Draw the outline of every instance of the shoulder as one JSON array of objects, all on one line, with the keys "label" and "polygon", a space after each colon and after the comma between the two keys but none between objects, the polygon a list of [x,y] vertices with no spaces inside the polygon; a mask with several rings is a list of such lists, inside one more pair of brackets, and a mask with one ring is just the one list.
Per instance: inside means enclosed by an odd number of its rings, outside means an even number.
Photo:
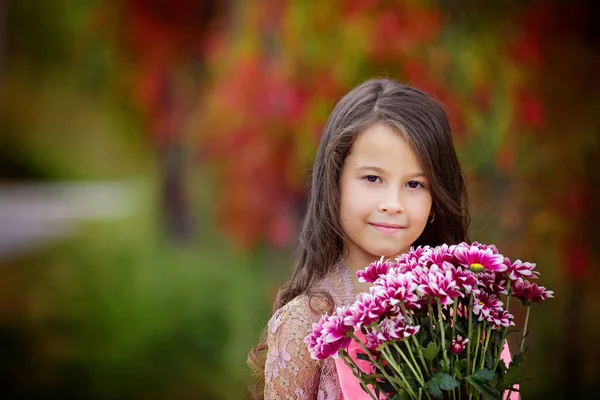
[{"label": "shoulder", "polygon": [[312,324],[317,322],[322,315],[328,311],[328,305],[325,299],[318,297],[311,297],[307,295],[300,295],[295,298],[277,310],[270,319],[267,327],[269,335],[276,334],[283,325],[288,329],[293,329],[299,332],[308,332],[312,328]]},{"label": "shoulder", "polygon": [[317,321],[320,316],[311,310],[310,304],[311,300],[306,296],[302,295],[295,298],[274,313],[267,326],[267,355],[265,363],[265,399],[289,397],[296,398],[298,393],[311,394],[306,398],[316,398],[315,394],[318,388],[321,362],[311,358],[307,345],[303,339],[312,331],[312,324]]},{"label": "shoulder", "polygon": [[331,270],[317,285],[316,289],[329,294],[332,298],[334,302],[334,309],[340,306],[352,304],[355,299],[353,282],[350,272],[344,263],[340,263]]}]

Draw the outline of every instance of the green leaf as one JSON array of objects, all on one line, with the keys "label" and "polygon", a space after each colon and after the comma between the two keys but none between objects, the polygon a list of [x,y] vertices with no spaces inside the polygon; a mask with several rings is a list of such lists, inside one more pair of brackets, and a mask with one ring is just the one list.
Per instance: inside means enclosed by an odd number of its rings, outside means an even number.
[{"label": "green leaf", "polygon": [[499,391],[495,388],[490,385],[485,381],[472,375],[466,377],[466,380],[476,389],[482,394],[486,397],[491,400],[501,400],[501,395]]},{"label": "green leaf", "polygon": [[454,368],[453,375],[455,375],[459,380],[463,378],[463,374],[466,372],[467,368],[467,360],[465,359],[460,359],[462,360],[458,360],[454,365]]},{"label": "green leaf", "polygon": [[456,329],[457,333],[464,337],[467,335],[467,330],[463,326],[462,324],[457,322]]},{"label": "green leaf", "polygon": [[405,382],[409,385],[414,389],[415,389],[419,386],[416,378],[413,374],[412,371],[409,366],[405,363],[403,363],[401,367],[401,370],[404,376],[404,378]]},{"label": "green leaf", "polygon": [[472,376],[475,378],[488,382],[495,378],[496,375],[495,372],[487,369],[483,369],[483,370],[476,371]]},{"label": "green leaf", "polygon": [[443,359],[439,361],[440,368],[441,368],[443,372],[449,373],[450,371],[450,367],[449,363],[448,363]]},{"label": "green leaf", "polygon": [[493,366],[493,356],[491,348],[490,350],[489,348],[485,355],[485,363],[489,366]]},{"label": "green leaf", "polygon": [[462,372],[466,371],[467,367],[468,364],[467,359],[459,359],[455,364],[455,370]]},{"label": "green leaf", "polygon": [[516,365],[524,365],[526,357],[524,352],[520,352],[516,354],[515,355],[510,364],[511,366]]},{"label": "green leaf", "polygon": [[410,400],[410,396],[408,392],[405,390],[400,390],[400,393],[399,391],[398,395],[401,400]]},{"label": "green leaf", "polygon": [[434,342],[430,342],[427,346],[423,351],[423,354],[426,360],[431,361],[433,361],[438,354],[440,349],[438,345]]},{"label": "green leaf", "polygon": [[357,358],[361,360],[364,360],[368,361],[371,359],[364,353],[358,353],[357,351],[356,356]]},{"label": "green leaf", "polygon": [[368,384],[375,385],[377,381],[377,376],[373,374],[367,374],[361,373],[361,381],[362,379],[363,383]]},{"label": "green leaf", "polygon": [[500,380],[497,386],[498,389],[502,390],[510,388],[513,385],[520,382],[521,379],[523,378],[525,366],[523,365],[516,365],[510,367]]},{"label": "green leaf", "polygon": [[426,384],[426,388],[430,394],[437,398],[442,399],[442,390],[452,390],[456,388],[460,385],[460,382],[455,379],[451,376],[447,374],[441,372],[437,372]]},{"label": "green leaf", "polygon": [[506,372],[507,368],[503,360],[501,358],[498,363],[498,365],[495,372],[500,376],[503,376]]}]

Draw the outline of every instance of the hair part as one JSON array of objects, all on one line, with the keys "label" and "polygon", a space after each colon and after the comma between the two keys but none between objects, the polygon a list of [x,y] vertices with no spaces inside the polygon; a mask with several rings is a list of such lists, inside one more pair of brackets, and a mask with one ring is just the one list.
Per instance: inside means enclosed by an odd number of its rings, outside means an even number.
[{"label": "hair part", "polygon": [[[334,306],[332,297],[327,293],[316,291],[317,284],[338,265],[343,255],[345,238],[339,219],[340,199],[340,181],[343,165],[358,135],[376,123],[383,123],[395,130],[404,137],[415,153],[428,180],[432,197],[432,210],[435,214],[434,222],[428,224],[413,246],[425,245],[436,246],[444,243],[453,244],[468,240],[469,219],[465,181],[453,144],[451,131],[447,116],[442,105],[432,97],[414,88],[389,79],[373,79],[360,84],[343,97],[336,105],[327,122],[321,138],[311,174],[306,214],[299,234],[297,254],[291,278],[279,291],[274,304],[274,312],[299,295],[325,298],[332,312]],[[248,362],[257,374],[258,382],[254,390],[255,399],[263,398],[261,389],[264,378],[264,357],[259,356],[267,347],[264,331],[260,343],[249,353]]]}]

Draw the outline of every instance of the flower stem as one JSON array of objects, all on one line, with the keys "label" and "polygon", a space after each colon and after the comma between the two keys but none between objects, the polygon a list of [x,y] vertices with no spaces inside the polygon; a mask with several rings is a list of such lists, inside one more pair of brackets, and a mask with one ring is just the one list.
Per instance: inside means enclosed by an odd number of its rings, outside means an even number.
[{"label": "flower stem", "polygon": [[390,366],[397,372],[401,379],[404,383],[405,388],[411,397],[411,398],[418,399],[417,395],[415,394],[403,373],[401,369],[391,356],[391,353],[387,344],[384,344],[384,348],[382,349],[381,353]]},{"label": "flower stem", "polygon": [[366,391],[370,396],[373,400],[378,400],[367,387],[364,382],[360,379],[360,375],[357,371],[359,370],[359,368],[349,355],[344,354],[344,352],[340,350],[338,353],[340,357],[352,372],[359,382],[364,391]]},{"label": "flower stem", "polygon": [[446,361],[446,365],[450,370],[450,363],[447,354],[447,350],[445,342],[445,331],[442,316],[442,308],[439,299],[437,299],[438,311],[438,317],[440,325],[441,339],[441,343],[443,351],[444,360]]},{"label": "flower stem", "polygon": [[405,344],[407,348],[413,362],[415,366],[419,372],[424,382],[425,380],[425,376],[418,363],[412,349],[408,343],[408,340],[402,342],[406,343]]},{"label": "flower stem", "polygon": [[397,392],[401,389],[396,384],[394,379],[387,374],[384,367],[379,364],[374,358],[370,351],[366,347],[352,332],[351,336],[354,341],[358,343],[361,348],[365,353],[368,357],[373,365],[383,374],[388,381],[394,388]]},{"label": "flower stem", "polygon": [[455,338],[456,322],[457,318],[457,314],[458,298],[454,300],[453,311],[453,315],[452,319],[453,319],[452,331],[452,335],[451,340],[454,340]]},{"label": "flower stem", "polygon": [[434,333],[432,320],[431,320],[434,314],[433,311],[432,307],[430,302],[428,302],[429,320],[430,318],[429,324],[428,324],[431,335],[431,340],[434,341],[436,337]]},{"label": "flower stem", "polygon": [[[456,326],[457,314],[458,298],[454,300],[452,320],[452,335],[451,333],[450,343],[456,338],[455,334]],[[456,377],[456,373],[454,372],[452,373],[453,377]],[[452,365],[456,365],[456,362]],[[453,392],[453,398],[454,396],[454,390]],[[456,356],[456,360],[458,359]]]},{"label": "flower stem", "polygon": [[477,330],[477,336],[476,334],[477,339],[476,344],[475,351],[473,355],[473,360],[471,371],[471,373],[474,373],[477,362],[477,356],[479,348],[481,331],[481,324],[479,324]]},{"label": "flower stem", "polygon": [[[529,304],[526,308],[526,315],[521,342],[520,344],[519,351],[521,354],[523,351],[524,345],[527,332],[527,328],[529,319],[530,310],[531,306]],[[510,399],[513,389],[512,385],[508,392],[507,398]]]},{"label": "flower stem", "polygon": [[511,282],[512,281],[508,280],[506,290],[507,288],[506,303],[506,312],[509,312],[509,308],[511,295]]},{"label": "flower stem", "polygon": [[[427,376],[429,376],[429,371],[421,350],[421,346],[417,340],[415,335],[411,335],[415,343],[417,351]],[[411,324],[414,324],[414,320],[410,317],[408,312],[405,307],[404,303],[400,303],[400,308],[406,321]],[[420,368],[415,360],[412,350],[408,341],[404,341],[405,344],[414,362],[416,367],[420,370]],[[421,372],[421,376],[424,380],[424,376]]]},{"label": "flower stem", "polygon": [[[423,375],[420,372],[420,370],[417,363],[413,356],[412,358],[414,362],[414,367],[413,365],[403,352],[398,345],[394,341],[393,346],[399,353],[411,370],[416,379],[417,379],[422,386],[425,384]],[[411,355],[412,357],[412,351],[411,353],[410,351]],[[416,366],[416,371],[415,369]]]},{"label": "flower stem", "polygon": [[482,355],[481,360],[480,369],[483,369],[485,365],[485,360],[486,354],[490,339],[491,333],[491,326],[485,331],[486,333],[485,344],[482,349]]},{"label": "flower stem", "polygon": [[520,345],[519,352],[523,352],[524,345],[526,336],[528,323],[530,311],[531,306],[529,304],[526,309],[526,317],[524,325],[522,337]]},{"label": "flower stem", "polygon": [[467,371],[469,371],[471,367],[471,342],[473,341],[472,336],[472,311],[473,297],[473,293],[471,293],[469,297],[469,303],[467,308],[468,316],[468,331],[467,354]]},{"label": "flower stem", "polygon": [[[423,355],[420,343],[418,341],[415,336],[416,335],[412,335],[412,337],[415,343],[415,347],[417,350],[420,359],[425,370],[427,374],[428,377],[429,375],[429,369]],[[407,342],[406,344],[410,349],[410,346]]]},{"label": "flower stem", "polygon": [[404,303],[400,303],[399,305],[403,315],[406,321],[408,321],[409,324],[413,324],[412,318],[409,315],[404,305]]},{"label": "flower stem", "polygon": [[[505,340],[507,335],[508,327],[505,327],[502,332],[502,337],[500,341],[499,347],[495,356],[495,359],[493,369],[495,371],[500,361],[503,348]],[[508,314],[510,305],[511,293],[511,284],[512,282],[509,278],[507,284],[506,307],[506,311]]]}]

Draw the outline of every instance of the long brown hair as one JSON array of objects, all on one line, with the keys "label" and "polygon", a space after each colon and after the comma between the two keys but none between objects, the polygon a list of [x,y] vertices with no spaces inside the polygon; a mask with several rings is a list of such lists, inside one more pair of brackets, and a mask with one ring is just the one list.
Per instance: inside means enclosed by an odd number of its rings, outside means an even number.
[{"label": "long brown hair", "polygon": [[[430,96],[416,89],[389,79],[373,79],[360,84],[347,94],[338,102],[328,120],[321,138],[312,172],[306,214],[299,237],[298,252],[291,278],[280,290],[275,301],[274,310],[278,309],[300,294],[325,297],[332,310],[333,304],[331,297],[315,291],[316,284],[336,267],[344,252],[344,234],[341,229],[339,219],[340,192],[339,185],[343,164],[357,136],[375,123],[384,123],[403,135],[416,154],[429,182],[433,203],[434,221],[426,226],[425,230],[413,245],[425,245],[436,246],[443,243],[454,244],[467,240],[469,218],[464,178],[454,149],[450,127],[447,116],[441,104]],[[250,352],[248,360],[260,380],[254,390],[255,399],[262,398],[264,359],[261,355],[266,349],[266,339],[264,333],[261,342]]]}]

